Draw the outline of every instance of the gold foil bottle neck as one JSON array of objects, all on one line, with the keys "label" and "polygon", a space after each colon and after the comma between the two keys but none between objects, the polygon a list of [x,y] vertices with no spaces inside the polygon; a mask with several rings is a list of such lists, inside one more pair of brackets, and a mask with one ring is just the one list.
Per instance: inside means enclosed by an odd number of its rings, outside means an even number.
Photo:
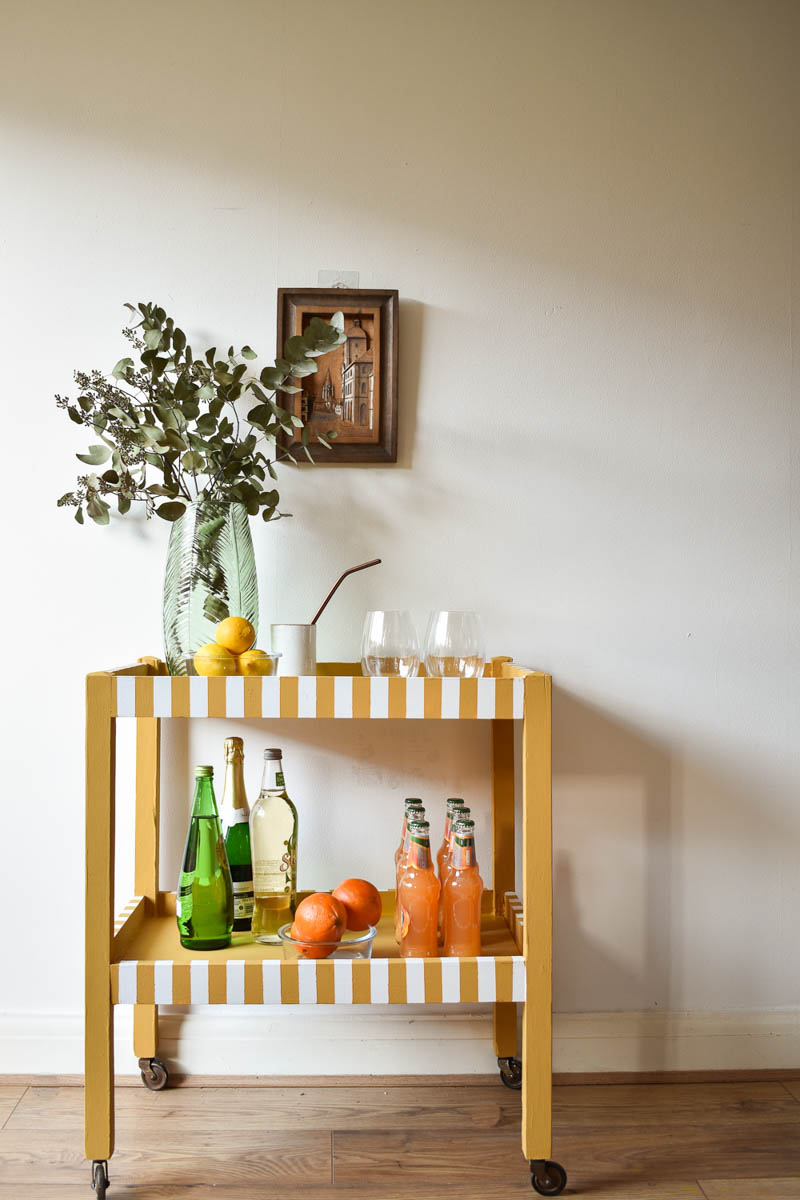
[{"label": "gold foil bottle neck", "polygon": [[224,740],[225,763],[238,762],[243,762],[244,757],[243,746],[243,739],[239,737],[231,737]]}]

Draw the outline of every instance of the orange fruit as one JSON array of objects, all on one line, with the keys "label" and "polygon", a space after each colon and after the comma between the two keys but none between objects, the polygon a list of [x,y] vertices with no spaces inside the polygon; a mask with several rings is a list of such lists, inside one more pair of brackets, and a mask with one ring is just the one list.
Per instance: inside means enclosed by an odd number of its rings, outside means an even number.
[{"label": "orange fruit", "polygon": [[351,931],[364,931],[371,925],[377,925],[382,915],[382,900],[378,889],[372,884],[362,879],[352,878],[344,881],[333,891],[333,897],[342,902],[346,911],[346,928]]},{"label": "orange fruit", "polygon": [[326,942],[334,943],[339,941],[346,926],[347,914],[343,904],[336,898],[328,893],[315,893],[302,900],[296,909],[293,926],[296,931],[294,935],[301,940],[314,943]]},{"label": "orange fruit", "polygon": [[241,654],[250,649],[255,642],[256,632],[252,624],[243,617],[234,616],[226,618],[217,625],[215,633],[216,642],[231,653],[236,655]]},{"label": "orange fruit", "polygon": [[[309,942],[305,942],[297,947],[299,957],[307,959],[319,959],[327,957],[333,952],[334,946],[327,944],[320,944],[316,945]],[[290,929],[290,936],[298,941],[302,941],[301,935],[298,930],[294,922]]]},{"label": "orange fruit", "polygon": [[222,646],[216,643],[209,643],[199,647],[194,656],[194,667],[199,676],[217,676],[232,675],[236,673],[236,659]]}]

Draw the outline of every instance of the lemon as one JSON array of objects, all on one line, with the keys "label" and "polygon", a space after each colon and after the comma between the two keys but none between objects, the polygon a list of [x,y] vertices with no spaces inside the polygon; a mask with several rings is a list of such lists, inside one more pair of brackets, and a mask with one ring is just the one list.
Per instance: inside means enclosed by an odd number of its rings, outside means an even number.
[{"label": "lemon", "polygon": [[236,659],[227,649],[216,643],[209,643],[199,647],[194,656],[194,665],[198,675],[205,676],[219,676],[232,675],[236,673]]},{"label": "lemon", "polygon": [[272,674],[273,660],[261,650],[253,648],[237,656],[238,673],[244,676],[268,676]]},{"label": "lemon", "polygon": [[255,642],[256,632],[252,624],[244,618],[235,616],[226,618],[218,624],[215,634],[216,642],[232,654],[238,655],[249,650]]}]

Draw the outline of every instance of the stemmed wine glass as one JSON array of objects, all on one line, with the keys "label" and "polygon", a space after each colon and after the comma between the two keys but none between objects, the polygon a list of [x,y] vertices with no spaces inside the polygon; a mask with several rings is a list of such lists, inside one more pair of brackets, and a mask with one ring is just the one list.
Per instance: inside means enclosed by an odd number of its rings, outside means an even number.
[{"label": "stemmed wine glass", "polygon": [[418,674],[420,662],[420,650],[416,629],[409,612],[396,610],[390,611],[368,611],[365,619],[361,647],[361,662],[364,675],[375,676],[393,676],[412,677]]},{"label": "stemmed wine glass", "polygon": [[425,665],[428,676],[455,676],[473,678],[482,676],[485,660],[485,640],[480,616],[477,612],[439,611],[431,613],[428,625],[425,642]]}]

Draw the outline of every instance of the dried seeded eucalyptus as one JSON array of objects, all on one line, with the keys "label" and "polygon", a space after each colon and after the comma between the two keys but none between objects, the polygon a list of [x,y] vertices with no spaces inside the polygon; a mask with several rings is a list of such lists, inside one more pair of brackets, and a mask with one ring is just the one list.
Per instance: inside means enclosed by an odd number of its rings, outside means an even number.
[{"label": "dried seeded eucalyptus", "polygon": [[[260,512],[265,521],[280,517],[278,491],[266,484],[277,479],[275,464],[284,459],[296,460],[288,450],[279,450],[278,439],[301,429],[300,442],[310,462],[309,430],[299,418],[276,403],[275,392],[299,393],[294,380],[317,372],[316,359],[345,342],[343,314],[335,313],[330,324],[315,316],[301,335],[288,338],[283,356],[256,375],[248,374],[248,362],[258,357],[248,345],[218,358],[215,347],[196,357],[183,332],[162,308],[150,302],[126,306],[137,319],[136,324],[122,331],[142,364],[137,367],[132,357],[121,358],[108,378],[99,371],[74,372],[79,391],[76,403],[57,394],[56,405],[66,410],[71,420],[92,430],[98,439],[77,459],[94,470],[78,476],[76,488],[58,499],[58,507],[75,507],[75,519],[83,525],[85,512],[97,525],[109,524],[110,502],[115,497],[119,514],[128,512],[133,502],[144,502],[148,518],[154,513],[172,523],[184,513],[187,504],[197,499],[244,504],[250,516]],[[257,402],[242,419],[236,403],[253,399]],[[316,439],[324,446],[337,435],[332,431]],[[154,472],[160,475],[160,482],[148,482]]]}]

